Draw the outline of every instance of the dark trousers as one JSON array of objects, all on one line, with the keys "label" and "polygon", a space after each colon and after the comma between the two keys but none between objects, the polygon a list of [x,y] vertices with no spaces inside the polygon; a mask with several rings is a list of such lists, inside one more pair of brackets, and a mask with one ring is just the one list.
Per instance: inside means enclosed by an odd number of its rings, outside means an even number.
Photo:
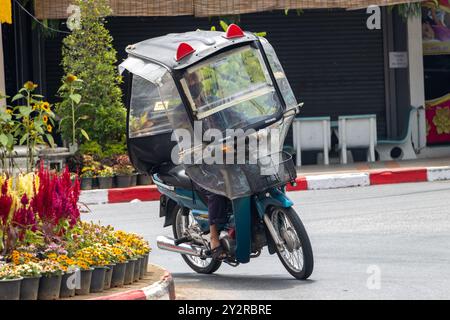
[{"label": "dark trousers", "polygon": [[196,184],[194,184],[197,191],[206,202],[208,209],[209,224],[212,225],[223,224],[227,223],[227,211],[226,213],[227,205],[227,198],[221,195],[216,194],[209,191]]}]

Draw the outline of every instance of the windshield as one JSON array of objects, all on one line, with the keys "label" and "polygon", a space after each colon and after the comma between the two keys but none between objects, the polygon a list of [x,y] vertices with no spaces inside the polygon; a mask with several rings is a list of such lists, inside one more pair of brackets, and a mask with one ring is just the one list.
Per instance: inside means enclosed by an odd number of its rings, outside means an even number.
[{"label": "windshield", "polygon": [[249,126],[261,121],[273,120],[275,115],[282,108],[279,99],[259,50],[248,46],[226,52],[188,69],[181,82],[197,119],[203,120],[203,129],[215,128],[222,130]]}]

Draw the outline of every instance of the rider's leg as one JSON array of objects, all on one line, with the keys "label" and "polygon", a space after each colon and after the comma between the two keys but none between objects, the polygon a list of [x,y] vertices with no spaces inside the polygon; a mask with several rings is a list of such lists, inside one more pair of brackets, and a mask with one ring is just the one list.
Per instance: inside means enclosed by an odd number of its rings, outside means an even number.
[{"label": "rider's leg", "polygon": [[226,205],[227,201],[225,197],[215,194],[209,193],[207,199],[208,197],[208,212],[210,227],[211,251],[220,246],[220,245],[218,224],[222,224],[226,223],[227,217],[226,209]]}]

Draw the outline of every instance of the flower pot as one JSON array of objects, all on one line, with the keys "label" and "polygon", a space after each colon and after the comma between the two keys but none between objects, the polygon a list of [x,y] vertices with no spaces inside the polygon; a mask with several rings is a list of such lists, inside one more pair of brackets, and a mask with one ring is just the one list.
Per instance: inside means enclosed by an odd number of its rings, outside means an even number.
[{"label": "flower pot", "polygon": [[146,274],[147,267],[148,261],[148,254],[147,254],[143,256],[142,255],[140,269],[140,274],[139,278],[142,279]]},{"label": "flower pot", "polygon": [[77,295],[85,295],[89,294],[92,276],[92,271],[93,273],[94,268],[90,268],[89,270],[81,270],[80,273],[80,288],[76,288],[75,293]]},{"label": "flower pot", "polygon": [[114,266],[112,274],[111,283],[111,287],[122,287],[124,284],[124,279],[128,262],[123,262],[125,263],[118,263]]},{"label": "flower pot", "polygon": [[18,278],[16,279],[0,280],[0,300],[19,300],[20,296],[20,291],[22,278]]},{"label": "flower pot", "polygon": [[111,288],[111,284],[113,272],[115,265],[116,264],[111,264],[106,266],[108,267],[105,273],[104,289],[109,289]]},{"label": "flower pot", "polygon": [[111,189],[113,185],[113,177],[98,177],[98,188],[101,189]]},{"label": "flower pot", "polygon": [[98,189],[99,187],[98,179],[97,177],[93,177],[92,180],[92,189]]},{"label": "flower pot", "polygon": [[138,175],[137,174],[133,174],[132,173],[131,178],[130,186],[136,186],[137,184],[137,179]]},{"label": "flower pot", "polygon": [[40,279],[42,276],[40,274],[39,276],[31,277],[24,277],[21,283],[20,290],[20,300],[37,300],[38,296],[39,285]]},{"label": "flower pot", "polygon": [[60,298],[66,298],[75,296],[76,282],[76,275],[74,270],[73,272],[69,272],[64,274],[62,277],[62,279],[60,291]]},{"label": "flower pot", "polygon": [[141,257],[138,257],[135,262],[134,272],[133,281],[135,282],[139,281],[141,266]]},{"label": "flower pot", "polygon": [[107,267],[105,266],[97,266],[99,267],[95,267],[92,273],[92,277],[90,287],[90,293],[93,293],[102,292],[104,288],[105,278]]},{"label": "flower pot", "polygon": [[78,147],[78,143],[73,143],[75,144],[70,143],[69,146],[69,151],[71,154],[75,154],[78,150],[79,146]]},{"label": "flower pot", "polygon": [[83,190],[91,190],[92,188],[92,182],[93,178],[89,177],[82,177],[81,180],[80,184],[80,188]]},{"label": "flower pot", "polygon": [[151,176],[144,174],[139,174],[137,178],[137,185],[148,185],[152,184],[152,180]]},{"label": "flower pot", "polygon": [[39,285],[38,296],[38,300],[55,300],[59,298],[60,290],[62,279],[62,275],[44,275],[40,278]]},{"label": "flower pot", "polygon": [[130,259],[126,267],[124,282],[125,285],[132,284],[134,279],[134,273],[135,263],[137,259]]},{"label": "flower pot", "polygon": [[147,274],[147,270],[149,258],[149,253],[147,253],[144,257],[144,262],[143,275],[145,276]]},{"label": "flower pot", "polygon": [[127,175],[117,175],[116,178],[116,187],[119,188],[126,188],[130,186],[131,182],[131,176]]}]

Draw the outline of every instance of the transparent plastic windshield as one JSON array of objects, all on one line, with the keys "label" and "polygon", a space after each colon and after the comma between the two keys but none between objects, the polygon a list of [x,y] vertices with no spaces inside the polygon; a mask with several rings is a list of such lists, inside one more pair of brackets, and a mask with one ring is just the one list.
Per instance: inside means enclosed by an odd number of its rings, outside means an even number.
[{"label": "transparent plastic windshield", "polygon": [[270,119],[281,109],[281,104],[274,88],[268,71],[259,50],[250,46],[246,46],[226,52],[188,69],[182,81],[183,86],[192,108],[198,119],[203,121],[203,126],[205,130],[213,128],[221,130],[244,127]]},{"label": "transparent plastic windshield", "polygon": [[285,73],[272,45],[264,38],[261,37],[260,40],[262,44],[270,65],[274,73],[275,78],[285,101],[288,110],[297,106],[297,101],[290,85],[285,74]]}]

